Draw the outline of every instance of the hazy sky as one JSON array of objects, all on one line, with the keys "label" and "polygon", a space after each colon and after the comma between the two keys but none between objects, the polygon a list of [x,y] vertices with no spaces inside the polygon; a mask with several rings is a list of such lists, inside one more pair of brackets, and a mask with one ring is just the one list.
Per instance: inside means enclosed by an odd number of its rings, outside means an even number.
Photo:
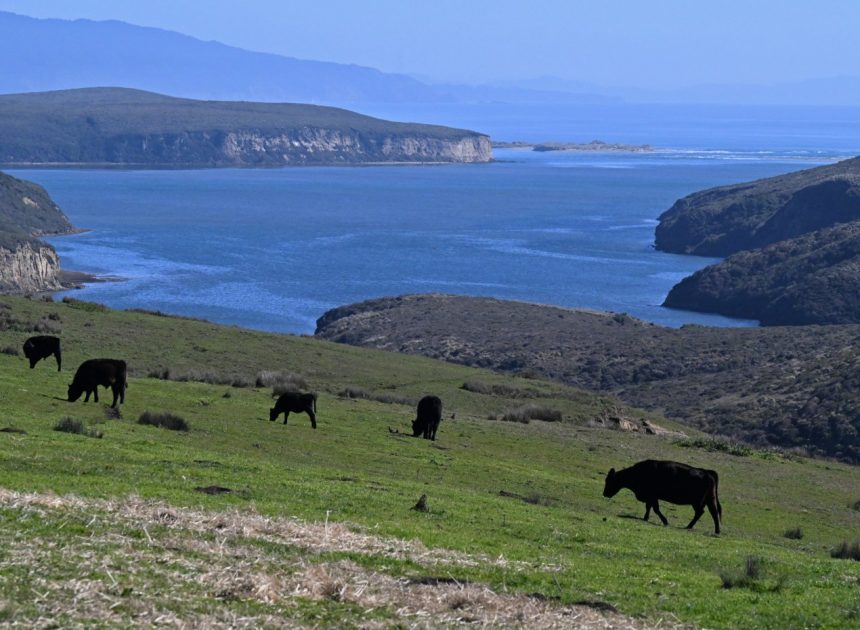
[{"label": "hazy sky", "polygon": [[610,85],[670,87],[713,82],[767,83],[843,75],[858,75],[857,29],[860,24],[860,2],[849,0],[581,0],[0,0],[0,9],[38,17],[113,19],[168,29],[245,48],[303,58],[359,64],[425,78],[473,82],[536,77],[546,75]]}]

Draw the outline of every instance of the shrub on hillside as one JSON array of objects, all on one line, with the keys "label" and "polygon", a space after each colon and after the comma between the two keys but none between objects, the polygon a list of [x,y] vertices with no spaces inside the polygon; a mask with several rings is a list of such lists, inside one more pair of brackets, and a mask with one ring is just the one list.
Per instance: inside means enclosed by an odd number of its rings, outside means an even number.
[{"label": "shrub on hillside", "polygon": [[843,541],[840,545],[831,550],[830,554],[832,558],[845,559],[851,559],[856,561],[860,561],[860,542],[856,541],[849,543],[847,541]]},{"label": "shrub on hillside", "polygon": [[543,405],[533,404],[528,404],[507,412],[501,417],[501,421],[527,423],[531,420],[540,420],[550,422],[560,422],[562,419],[562,412],[552,409]]},{"label": "shrub on hillside", "polygon": [[682,439],[675,442],[677,446],[702,449],[711,452],[720,452],[741,457],[749,456],[754,452],[752,448],[744,444],[714,437],[700,438]]},{"label": "shrub on hillside", "polygon": [[720,571],[720,576],[723,589],[740,588],[746,588],[758,592],[776,592],[782,589],[785,580],[784,576],[780,576],[775,579],[764,580],[763,564],[761,558],[754,556],[746,556],[744,565],[740,571]]},{"label": "shrub on hillside", "polygon": [[14,346],[5,346],[0,349],[0,353],[13,356],[18,356],[19,352],[18,348]]},{"label": "shrub on hillside", "polygon": [[96,438],[102,438],[102,434],[100,431],[86,427],[82,421],[64,415],[54,426],[54,431],[76,434]]},{"label": "shrub on hillside", "polygon": [[784,533],[784,538],[790,539],[799,540],[803,538],[803,533],[802,528],[798,526],[798,527],[791,528],[787,529]]},{"label": "shrub on hillside", "polygon": [[137,424],[154,426],[176,431],[188,431],[189,427],[184,418],[169,412],[160,412],[160,413],[145,411],[140,416]]}]

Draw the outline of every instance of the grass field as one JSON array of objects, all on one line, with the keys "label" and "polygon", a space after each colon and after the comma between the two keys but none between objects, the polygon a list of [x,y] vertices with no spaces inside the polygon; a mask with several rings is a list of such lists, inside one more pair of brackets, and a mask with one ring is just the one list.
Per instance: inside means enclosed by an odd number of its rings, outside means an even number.
[{"label": "grass field", "polygon": [[[860,537],[860,470],[843,464],[756,452],[743,456],[682,446],[674,439],[594,428],[589,421],[612,413],[695,433],[608,399],[548,382],[515,378],[421,358],[140,313],[104,311],[88,304],[1,298],[0,348],[19,347],[35,327],[55,331],[63,337],[64,369],[58,374],[52,357],[30,371],[23,357],[0,352],[0,426],[27,433],[0,432],[0,619],[21,625],[167,623],[246,625],[435,625],[471,619],[497,625],[566,625],[596,623],[722,627],[860,627],[860,562],[830,558],[830,549]],[[719,470],[724,533],[716,538],[707,514],[692,532],[684,529],[692,508],[665,505],[669,528],[641,521],[643,506],[626,490],[610,501],[601,496],[605,472],[648,457],[672,459]],[[97,355],[127,359],[132,377],[120,418],[108,418],[109,391],[103,390],[100,404],[63,401],[76,366]],[[252,386],[261,369],[300,373],[319,394],[319,428],[314,432],[306,416],[291,416],[288,426],[267,421],[271,389]],[[413,400],[428,392],[442,397],[446,414],[435,443],[389,432],[408,430],[414,407],[337,396],[346,386]],[[526,401],[562,411],[562,422],[504,422],[489,419],[520,407]],[[188,421],[186,433],[136,423],[143,411],[175,413]],[[52,430],[67,415],[103,435],[98,438]],[[463,389],[466,380],[499,386],[489,395]],[[180,382],[147,376],[163,373],[225,383]],[[209,496],[194,488],[226,487],[233,491]],[[595,601],[613,605],[621,615],[596,611]],[[429,512],[409,509],[426,493]],[[796,527],[803,531],[800,539],[783,535]],[[752,556],[756,571],[743,572]]]}]

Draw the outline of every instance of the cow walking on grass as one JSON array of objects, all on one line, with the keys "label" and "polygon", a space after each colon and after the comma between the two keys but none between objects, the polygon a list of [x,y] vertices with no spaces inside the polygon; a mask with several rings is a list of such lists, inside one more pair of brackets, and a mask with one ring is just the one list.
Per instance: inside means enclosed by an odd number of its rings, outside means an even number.
[{"label": "cow walking on grass", "polygon": [[715,527],[715,535],[720,533],[722,511],[718,496],[718,475],[716,471],[692,467],[685,464],[671,461],[645,460],[625,469],[616,472],[614,468],[607,474],[603,495],[608,498],[615,496],[623,488],[628,488],[633,492],[638,500],[646,504],[644,520],[648,521],[652,508],[664,525],[668,525],[668,521],[659,509],[659,499],[681,505],[693,505],[694,516],[686,529],[692,529],[707,507],[713,519]]},{"label": "cow walking on grass", "polygon": [[275,421],[280,414],[284,413],[284,420],[283,424],[286,425],[290,413],[306,413],[310,417],[312,428],[316,429],[316,407],[317,395],[314,393],[306,393],[288,392],[279,397],[274,407],[270,409],[270,421]]},{"label": "cow walking on grass", "polygon": [[61,371],[61,353],[60,340],[57,336],[44,335],[27,338],[23,346],[23,350],[24,356],[30,361],[30,369],[33,369],[38,362],[52,355],[55,357],[59,371]]},{"label": "cow walking on grass", "polygon": [[94,397],[94,402],[98,403],[98,386],[110,387],[113,394],[112,408],[116,407],[118,399],[124,405],[124,397],[127,384],[127,367],[125,361],[113,359],[90,359],[81,364],[75,374],[73,381],[68,388],[68,402],[76,402],[84,392],[86,395],[84,401],[88,403],[91,393]]}]

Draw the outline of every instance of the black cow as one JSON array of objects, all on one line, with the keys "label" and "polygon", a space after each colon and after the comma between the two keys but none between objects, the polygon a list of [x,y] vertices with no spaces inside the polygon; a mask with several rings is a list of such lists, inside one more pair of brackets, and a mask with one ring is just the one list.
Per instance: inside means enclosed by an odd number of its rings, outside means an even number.
[{"label": "black cow", "polygon": [[23,350],[25,357],[29,359],[31,370],[35,367],[36,363],[41,360],[53,355],[56,359],[58,367],[58,371],[61,371],[61,352],[60,339],[55,336],[44,335],[31,337],[26,340],[23,346]]},{"label": "black cow", "polygon": [[423,439],[430,439],[435,441],[435,436],[442,418],[442,402],[440,398],[431,394],[422,398],[419,402],[417,408],[417,417],[412,423],[413,437],[417,437],[423,434]]},{"label": "black cow", "polygon": [[305,393],[289,392],[280,396],[276,402],[275,407],[270,409],[270,421],[275,421],[280,414],[284,412],[284,420],[283,424],[287,424],[290,412],[299,413],[305,412],[310,417],[312,428],[316,429],[316,407],[317,395],[314,393]]},{"label": "black cow", "polygon": [[81,364],[75,374],[73,381],[68,388],[68,402],[76,402],[83,393],[87,393],[84,402],[88,402],[92,393],[94,397],[94,402],[98,403],[98,386],[110,387],[113,393],[113,399],[112,408],[116,407],[117,399],[123,404],[127,382],[127,367],[125,361],[112,359],[90,359]]},{"label": "black cow", "polygon": [[715,534],[719,534],[722,514],[722,509],[718,497],[718,475],[716,471],[691,467],[685,464],[671,461],[646,460],[617,472],[612,468],[607,475],[603,495],[607,497],[613,497],[623,488],[628,488],[633,492],[638,500],[646,504],[644,520],[648,521],[652,507],[665,526],[669,523],[660,511],[658,501],[662,500],[681,505],[692,505],[695,512],[694,517],[686,529],[691,529],[703,514],[706,505],[714,521]]}]

